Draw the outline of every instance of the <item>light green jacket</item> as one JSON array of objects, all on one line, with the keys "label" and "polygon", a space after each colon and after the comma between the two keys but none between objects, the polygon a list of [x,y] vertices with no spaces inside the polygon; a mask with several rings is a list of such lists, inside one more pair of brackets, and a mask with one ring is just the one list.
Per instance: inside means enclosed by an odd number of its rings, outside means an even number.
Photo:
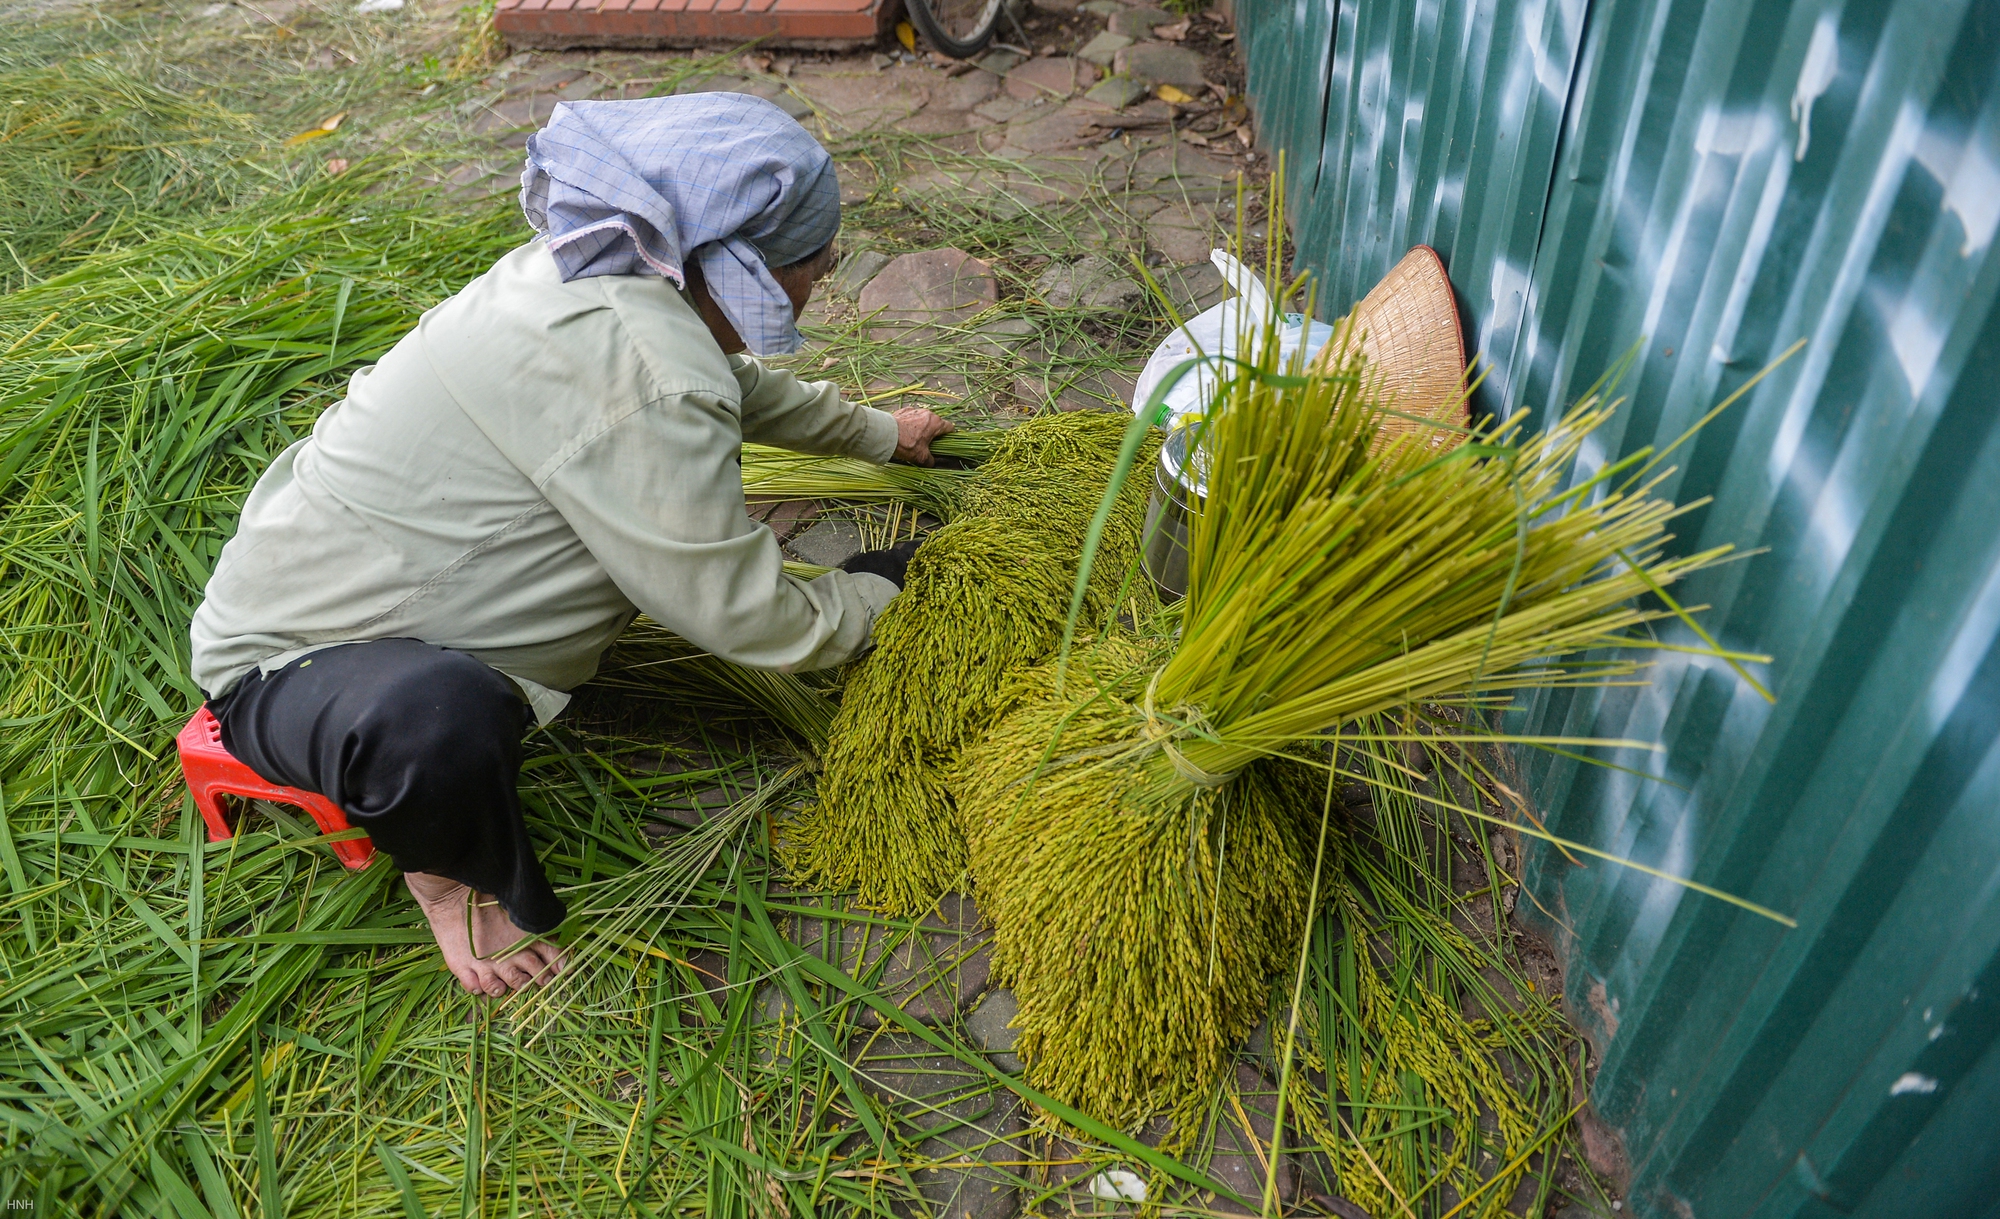
[{"label": "light green jacket", "polygon": [[738,459],[743,440],[886,463],[897,442],[893,415],[842,401],[832,383],[809,384],[746,357],[725,357],[692,306],[668,281],[647,275],[561,280],[541,243],[531,241],[434,309],[376,365],[353,374],[346,399],[323,413],[310,436],[284,450],[254,487],[191,624],[194,681],[215,697],[256,668],[268,672],[309,651],[343,643],[405,636],[469,652],[517,681],[545,723],[596,670],[600,655],[640,610],[702,649],[749,666],[798,671],[837,664],[859,654],[896,586],[881,577],[835,571],[808,582],[785,575],[775,536],[747,517]]}]

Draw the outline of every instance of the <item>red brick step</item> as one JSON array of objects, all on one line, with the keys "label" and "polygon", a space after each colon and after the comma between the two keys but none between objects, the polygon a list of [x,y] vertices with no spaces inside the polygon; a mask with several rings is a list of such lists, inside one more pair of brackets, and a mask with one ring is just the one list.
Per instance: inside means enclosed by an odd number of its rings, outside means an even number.
[{"label": "red brick step", "polygon": [[758,41],[761,48],[780,46],[828,50],[852,50],[884,39],[900,6],[893,0],[498,0],[495,27],[510,45],[522,48],[607,47],[640,48],[681,47]]}]

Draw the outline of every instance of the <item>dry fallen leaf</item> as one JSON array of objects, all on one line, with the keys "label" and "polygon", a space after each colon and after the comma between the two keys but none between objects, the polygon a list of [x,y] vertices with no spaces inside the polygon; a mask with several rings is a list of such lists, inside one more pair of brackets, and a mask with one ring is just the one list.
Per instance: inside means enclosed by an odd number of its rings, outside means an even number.
[{"label": "dry fallen leaf", "polygon": [[347,115],[347,112],[339,112],[328,118],[318,125],[289,138],[284,142],[287,147],[296,146],[327,135],[335,131]]},{"label": "dry fallen leaf", "polygon": [[349,167],[349,161],[343,158],[330,158],[325,163],[325,170],[329,176],[337,176],[347,171]]},{"label": "dry fallen leaf", "polygon": [[907,21],[902,21],[897,24],[895,31],[897,39],[905,50],[914,53],[916,42],[916,32],[913,26]]},{"label": "dry fallen leaf", "polygon": [[1185,39],[1190,31],[1191,19],[1184,19],[1180,22],[1170,25],[1155,26],[1152,32],[1155,37],[1175,41],[1180,41]]},{"label": "dry fallen leaf", "polygon": [[1246,148],[1254,144],[1254,137],[1250,124],[1244,123],[1236,128],[1234,133],[1236,137]]},{"label": "dry fallen leaf", "polygon": [[1176,86],[1169,84],[1162,84],[1155,89],[1155,96],[1172,104],[1184,104],[1194,100],[1192,95]]},{"label": "dry fallen leaf", "polygon": [[1208,138],[1188,128],[1183,128],[1178,131],[1179,138],[1186,142],[1202,147],[1208,146],[1210,142]]}]

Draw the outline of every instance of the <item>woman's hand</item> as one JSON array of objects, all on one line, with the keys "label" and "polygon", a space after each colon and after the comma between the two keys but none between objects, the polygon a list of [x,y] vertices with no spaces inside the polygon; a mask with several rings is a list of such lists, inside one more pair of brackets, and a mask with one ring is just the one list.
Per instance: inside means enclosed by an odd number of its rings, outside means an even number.
[{"label": "woman's hand", "polygon": [[939,436],[955,430],[952,422],[925,408],[917,407],[903,407],[892,412],[899,429],[894,459],[923,466],[934,466],[934,458],[930,450],[930,441]]}]

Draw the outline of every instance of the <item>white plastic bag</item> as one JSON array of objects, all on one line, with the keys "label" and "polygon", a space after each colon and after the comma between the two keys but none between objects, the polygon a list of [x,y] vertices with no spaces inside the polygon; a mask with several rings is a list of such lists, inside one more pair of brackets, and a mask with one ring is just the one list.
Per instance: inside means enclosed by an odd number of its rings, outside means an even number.
[{"label": "white plastic bag", "polygon": [[[1183,417],[1201,411],[1219,384],[1217,370],[1228,368],[1227,357],[1237,356],[1238,337],[1248,332],[1253,344],[1260,340],[1274,307],[1269,294],[1255,273],[1226,251],[1215,249],[1210,259],[1237,295],[1202,312],[1161,342],[1140,373],[1131,405],[1136,414],[1143,409],[1160,382],[1176,367],[1188,359],[1202,358],[1201,364],[1185,373],[1165,395],[1166,427],[1173,431]],[[1302,347],[1311,352],[1323,347],[1335,332],[1331,325],[1286,313],[1277,334],[1281,359],[1288,359]],[[1258,354],[1254,346],[1240,357],[1252,361]]]}]

